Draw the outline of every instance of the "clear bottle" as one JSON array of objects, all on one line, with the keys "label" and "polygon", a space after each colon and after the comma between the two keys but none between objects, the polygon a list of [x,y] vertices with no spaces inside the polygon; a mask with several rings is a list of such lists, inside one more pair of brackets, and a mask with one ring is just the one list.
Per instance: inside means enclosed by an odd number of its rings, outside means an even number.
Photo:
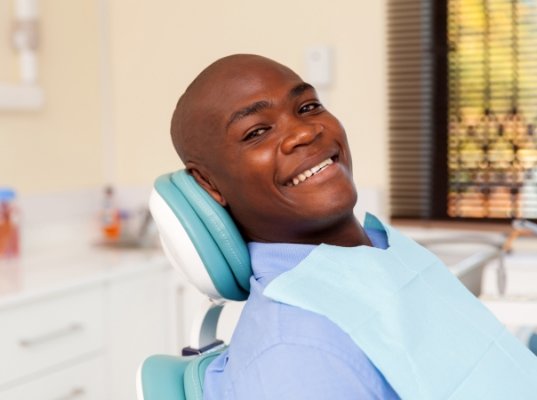
[{"label": "clear bottle", "polygon": [[114,189],[110,186],[105,187],[101,218],[101,229],[104,236],[107,240],[115,240],[119,239],[121,232],[121,218],[119,210],[115,204],[115,200]]},{"label": "clear bottle", "polygon": [[20,246],[19,241],[19,213],[16,204],[16,193],[12,188],[0,188],[0,259],[8,259],[16,257],[19,255]]}]

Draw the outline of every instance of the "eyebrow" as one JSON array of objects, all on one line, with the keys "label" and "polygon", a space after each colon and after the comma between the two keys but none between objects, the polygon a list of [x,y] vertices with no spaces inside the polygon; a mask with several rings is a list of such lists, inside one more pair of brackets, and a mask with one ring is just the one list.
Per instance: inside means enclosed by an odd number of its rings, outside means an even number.
[{"label": "eyebrow", "polygon": [[299,84],[290,90],[289,94],[289,98],[294,98],[299,96],[305,92],[309,90],[314,90],[314,88],[311,84],[304,82]]},{"label": "eyebrow", "polygon": [[[234,112],[229,119],[226,127],[228,127],[239,120],[251,115],[258,113],[272,106],[270,102],[263,100],[251,104]],[[305,92],[309,90],[314,90],[313,86],[310,84],[304,82],[297,85],[290,90],[288,96],[291,99],[295,98],[299,96]]]},{"label": "eyebrow", "polygon": [[267,101],[258,101],[239,110],[233,113],[230,118],[227,124],[227,128],[233,123],[248,116],[258,113],[266,109],[271,107],[271,103]]}]

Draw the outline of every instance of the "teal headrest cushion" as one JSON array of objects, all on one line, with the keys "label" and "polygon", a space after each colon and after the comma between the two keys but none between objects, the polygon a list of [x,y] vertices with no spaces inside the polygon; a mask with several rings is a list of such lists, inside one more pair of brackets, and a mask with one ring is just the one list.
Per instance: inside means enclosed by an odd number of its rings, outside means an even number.
[{"label": "teal headrest cushion", "polygon": [[[224,298],[235,300],[244,300],[249,292],[249,280],[252,274],[248,249],[237,227],[227,211],[219,204],[184,170],[180,170],[174,173],[164,175],[158,178],[155,183],[155,189],[169,206],[187,233],[203,263],[215,287]],[[175,238],[166,238],[171,241]]]}]

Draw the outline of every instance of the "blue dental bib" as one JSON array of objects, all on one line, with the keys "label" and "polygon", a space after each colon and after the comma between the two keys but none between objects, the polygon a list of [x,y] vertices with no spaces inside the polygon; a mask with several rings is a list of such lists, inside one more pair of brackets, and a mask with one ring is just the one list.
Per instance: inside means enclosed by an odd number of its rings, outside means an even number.
[{"label": "blue dental bib", "polygon": [[369,214],[365,222],[366,228],[385,230],[390,247],[386,250],[363,246],[350,248],[320,245],[294,269],[279,276],[266,287],[264,294],[272,299],[326,316],[347,333],[383,374],[402,399],[459,400],[503,400],[507,399],[528,400],[537,398],[537,358],[496,319],[449,271],[435,255]]}]

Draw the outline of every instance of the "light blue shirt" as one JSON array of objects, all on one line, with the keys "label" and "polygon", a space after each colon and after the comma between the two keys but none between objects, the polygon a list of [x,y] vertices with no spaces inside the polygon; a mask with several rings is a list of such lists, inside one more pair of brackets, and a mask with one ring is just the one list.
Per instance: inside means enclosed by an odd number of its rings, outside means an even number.
[{"label": "light blue shirt", "polygon": [[[263,290],[274,278],[298,265],[316,246],[311,245],[264,243],[249,243],[253,271],[250,293],[228,348],[209,365],[205,375],[204,400],[295,400],[358,399],[362,400],[377,399],[399,399],[387,381],[349,336],[336,325],[325,317],[302,309],[273,301],[263,295]],[[368,235],[376,247],[385,248],[387,243],[384,231],[367,230]]]}]

